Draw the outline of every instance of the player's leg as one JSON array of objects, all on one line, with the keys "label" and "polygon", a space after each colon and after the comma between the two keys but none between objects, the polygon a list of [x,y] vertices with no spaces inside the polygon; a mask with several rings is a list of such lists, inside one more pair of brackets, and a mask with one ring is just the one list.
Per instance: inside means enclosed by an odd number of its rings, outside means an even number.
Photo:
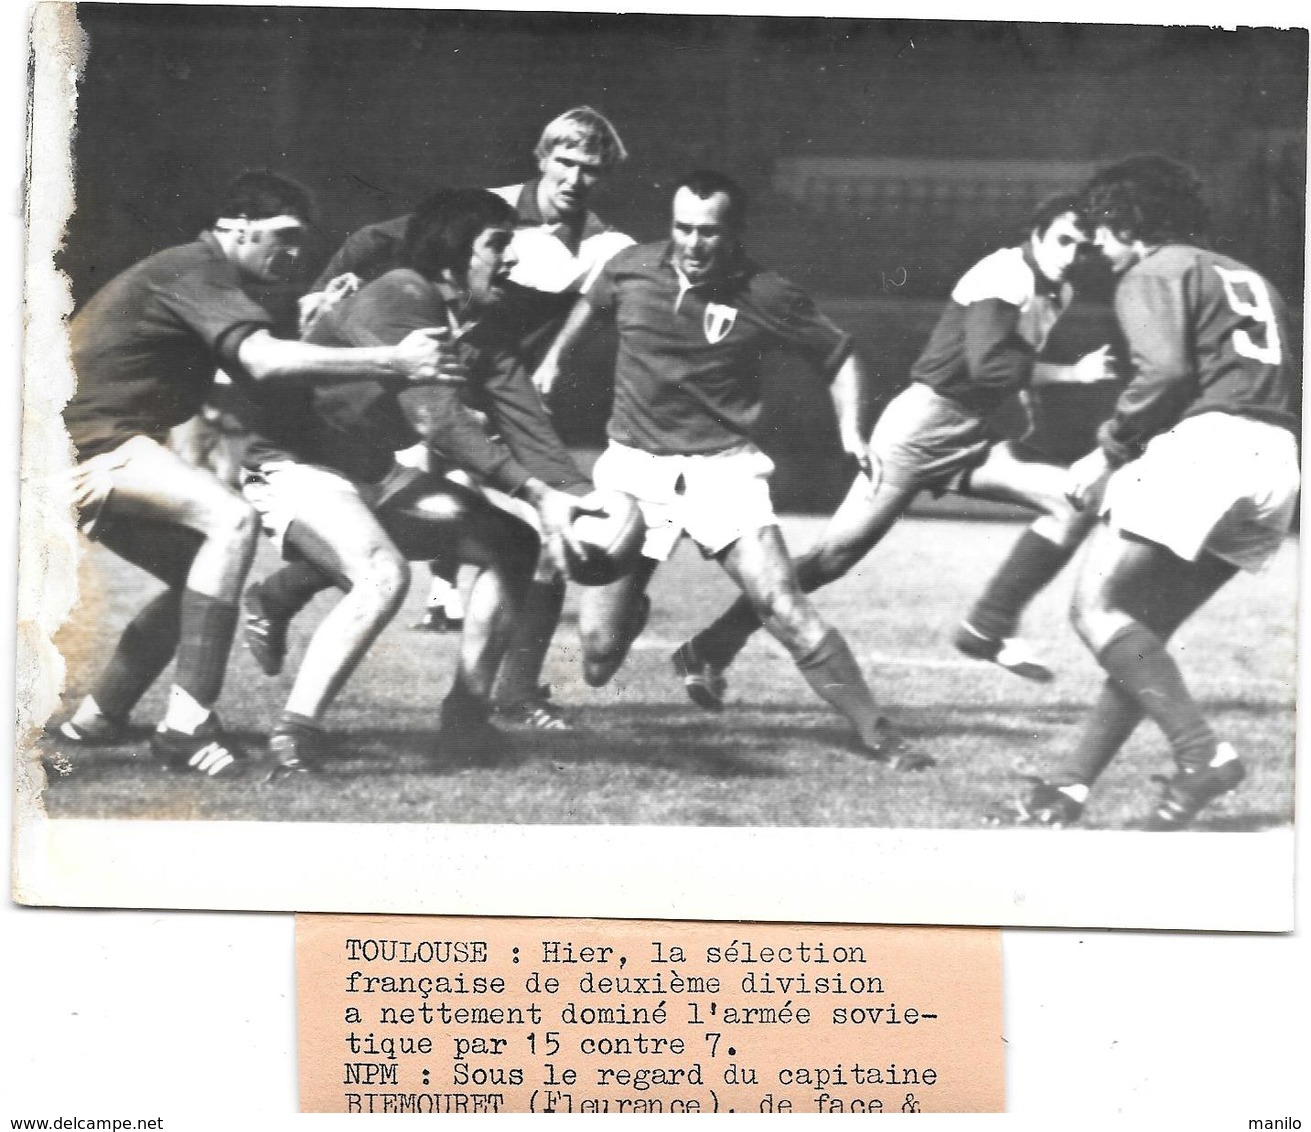
[{"label": "player's leg", "polygon": [[989,660],[1025,678],[1041,681],[1052,680],[1052,672],[1016,634],[1024,610],[1067,564],[1097,518],[1095,505],[1077,512],[1064,497],[1065,469],[1058,465],[1020,460],[1009,442],[994,446],[983,463],[968,473],[960,488],[962,494],[1024,505],[1041,513],[1019,538],[955,633],[954,642],[959,650],[977,659]]},{"label": "player's leg", "polygon": [[[520,612],[514,623],[510,642],[501,665],[494,694],[495,712],[498,720],[539,730],[567,730],[571,725],[551,698],[550,688],[541,681],[546,659],[563,611],[567,585],[565,577],[546,553],[541,553],[532,579],[524,596]],[[492,504],[538,529],[537,511],[526,503],[484,486],[480,491]]]},{"label": "player's leg", "polygon": [[[151,742],[157,754],[171,765],[186,766],[212,776],[229,770],[241,753],[221,740],[212,708],[220,695],[237,619],[237,600],[254,552],[258,523],[253,508],[209,473],[191,466],[174,454],[144,437],[134,439],[130,455],[111,471],[111,486],[97,517],[97,536],[108,547],[134,563],[168,574],[180,591],[176,629],[179,641],[175,676],[164,720]],[[146,631],[175,627],[171,617],[151,615]],[[178,577],[178,556],[189,557],[184,577]],[[172,538],[166,532],[169,527],[182,529]]]},{"label": "player's leg", "polygon": [[[1126,693],[1115,680],[1108,678],[1094,704],[1075,748],[1047,779],[1052,784],[1063,789],[1082,804],[1090,788],[1128,739],[1145,714],[1137,699]],[[1209,599],[1223,583],[1228,572],[1216,560],[1208,558],[1184,575],[1163,574],[1161,580],[1167,582],[1153,591],[1143,590],[1126,596],[1133,616],[1165,643],[1183,623]]]},{"label": "player's leg", "polygon": [[932,760],[909,752],[893,724],[879,709],[844,637],[825,623],[798,583],[796,573],[777,525],[742,534],[718,559],[751,603],[765,628],[787,648],[798,668],[815,692],[851,722],[867,754],[900,769],[921,769],[932,764]]},{"label": "player's leg", "polygon": [[562,615],[567,586],[565,579],[545,555],[527,589],[520,615],[513,628],[512,638],[501,667],[495,695],[497,717],[542,730],[568,730],[570,724],[550,699],[549,690],[542,682],[542,673],[550,646]]},{"label": "player's leg", "polygon": [[1118,688],[1164,731],[1179,770],[1188,776],[1204,772],[1220,761],[1229,764],[1215,776],[1235,786],[1243,771],[1230,747],[1218,752],[1221,745],[1189,691],[1176,662],[1168,655],[1162,635],[1141,617],[1141,594],[1172,592],[1176,624],[1192,614],[1237,572],[1236,567],[1204,553],[1195,561],[1185,561],[1163,546],[1103,527],[1094,532],[1076,586],[1072,615],[1076,631]]},{"label": "player's leg", "polygon": [[465,614],[464,602],[459,583],[458,570],[435,562],[430,564],[431,580],[423,614],[413,627],[421,631],[441,633],[458,632],[462,626]]},{"label": "player's leg", "polygon": [[461,563],[477,571],[469,590],[456,674],[443,704],[437,756],[465,758],[493,756],[504,746],[504,736],[488,723],[491,707],[491,690],[522,609],[524,594],[538,559],[539,539],[529,524],[495,507],[475,491],[457,484],[443,482],[384,514],[386,524],[408,557]]},{"label": "player's leg", "polygon": [[[457,576],[458,568],[455,563],[437,560],[430,563],[431,583],[423,615],[413,628],[422,631],[443,633],[460,631],[464,616],[463,601]],[[399,465],[435,475],[433,454],[426,444],[420,444],[396,453],[396,460]]]},{"label": "player's leg", "polygon": [[579,628],[583,654],[583,677],[591,687],[603,687],[621,667],[632,645],[644,628],[650,612],[650,600],[646,590],[660,562],[654,558],[642,557],[632,573],[608,585],[583,588],[580,601]]},{"label": "player's leg", "polygon": [[126,728],[131,711],[172,661],[178,646],[181,598],[188,568],[201,536],[168,524],[141,523],[118,527],[118,553],[166,582],[167,588],[150,600],[125,627],[110,659],[90,693],[82,698],[71,717],[56,728],[62,738],[80,744],[110,743],[120,739]]},{"label": "player's leg", "polygon": [[[885,536],[918,493],[918,486],[884,480],[875,486],[863,477],[857,477],[815,546],[803,553],[794,564],[797,581],[802,592],[809,593],[845,575]],[[762,624],[756,604],[744,592],[714,621],[691,638],[676,655],[690,672],[706,665],[714,674],[722,674]]]},{"label": "player's leg", "polygon": [[[1062,826],[1077,823],[1095,782],[1133,733],[1146,714],[1139,700],[1113,676],[1108,675],[1085,719],[1083,728],[1073,748],[1041,774],[1023,796],[996,809],[991,816],[993,823]],[[1123,595],[1129,616],[1143,625],[1164,644],[1183,623],[1213,595],[1228,577],[1230,568],[1210,557],[1185,573],[1163,570],[1151,577],[1139,577],[1137,586]]]},{"label": "player's leg", "polygon": [[684,533],[680,510],[686,489],[685,462],[681,458],[659,456],[612,443],[593,466],[593,480],[598,490],[622,491],[638,501],[646,527],[642,554],[633,573],[603,587],[584,587],[580,597],[579,624],[584,679],[592,687],[604,686],[621,667],[632,645],[645,628],[650,612],[649,583],[659,565],[670,557]]},{"label": "player's leg", "polygon": [[268,476],[269,496],[281,496],[280,507],[292,517],[283,536],[285,543],[340,587],[344,594],[314,630],[268,745],[275,762],[275,776],[314,770],[321,754],[324,718],[331,703],[403,601],[409,582],[409,565],[350,482],[321,470],[291,466]]},{"label": "player's leg", "polygon": [[252,584],[246,588],[243,633],[246,646],[265,675],[273,676],[281,673],[287,650],[287,636],[291,621],[320,593],[334,585],[333,581],[314,564],[303,559],[285,563],[263,580]]},{"label": "player's leg", "polygon": [[[987,445],[981,420],[921,383],[914,383],[891,401],[877,422],[869,443],[875,466],[874,481],[858,475],[815,546],[796,558],[796,572],[801,589],[808,594],[848,573],[884,537],[921,489],[945,482],[956,473],[977,462]],[[722,686],[722,674],[760,624],[751,603],[744,596],[675,653],[675,668]],[[685,675],[690,696],[695,690]]]}]

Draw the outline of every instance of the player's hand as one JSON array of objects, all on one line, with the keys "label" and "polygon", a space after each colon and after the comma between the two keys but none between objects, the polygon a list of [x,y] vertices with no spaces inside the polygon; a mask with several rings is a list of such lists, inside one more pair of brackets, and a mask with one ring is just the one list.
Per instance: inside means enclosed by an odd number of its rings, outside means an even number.
[{"label": "player's hand", "polygon": [[397,362],[404,376],[411,382],[425,384],[465,385],[468,380],[468,367],[462,352],[453,340],[449,328],[426,328],[411,332],[394,347]]},{"label": "player's hand", "polygon": [[334,303],[358,291],[362,285],[362,279],[354,273],[346,272],[331,279],[324,289],[323,294]]},{"label": "player's hand", "polygon": [[534,372],[531,379],[533,384],[543,399],[547,398],[552,391],[559,377],[559,367],[548,360],[544,360]]},{"label": "player's hand", "polygon": [[298,328],[302,337],[314,323],[343,299],[359,290],[363,281],[354,273],[345,273],[330,280],[323,290],[305,295],[299,300],[298,307],[299,321]]},{"label": "player's hand", "polygon": [[1074,383],[1089,384],[1116,379],[1117,375],[1115,371],[1110,346],[1106,345],[1084,356],[1069,370]]},{"label": "player's hand", "polygon": [[565,492],[550,488],[539,481],[531,480],[525,486],[524,493],[537,510],[541,527],[543,544],[552,563],[562,572],[567,572],[568,566],[566,550],[579,559],[585,556],[583,548],[574,535],[572,525],[574,518],[584,510],[578,498]]},{"label": "player's hand", "polygon": [[1093,499],[1111,472],[1111,468],[1106,453],[1099,447],[1072,464],[1067,475],[1065,496],[1077,510],[1083,510]]}]

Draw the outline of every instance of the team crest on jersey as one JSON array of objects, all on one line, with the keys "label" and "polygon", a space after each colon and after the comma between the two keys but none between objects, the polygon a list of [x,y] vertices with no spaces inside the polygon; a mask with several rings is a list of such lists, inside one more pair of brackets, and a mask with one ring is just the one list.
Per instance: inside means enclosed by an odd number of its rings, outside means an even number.
[{"label": "team crest on jersey", "polygon": [[708,342],[713,344],[722,341],[729,333],[734,325],[738,313],[736,309],[725,305],[711,302],[707,304],[703,321],[704,331]]}]

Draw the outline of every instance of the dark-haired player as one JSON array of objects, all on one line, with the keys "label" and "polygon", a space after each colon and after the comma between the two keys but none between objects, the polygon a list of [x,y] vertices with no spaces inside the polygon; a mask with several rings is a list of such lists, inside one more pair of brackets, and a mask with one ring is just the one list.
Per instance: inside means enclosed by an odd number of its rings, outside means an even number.
[{"label": "dark-haired player", "polygon": [[534,379],[548,386],[563,358],[600,316],[613,320],[619,335],[609,446],[593,470],[597,488],[623,491],[638,499],[648,526],[642,560],[630,577],[584,592],[580,612],[585,680],[600,687],[618,670],[645,620],[646,589],[657,567],[687,534],[734,579],[755,614],[787,649],[813,689],[852,723],[865,753],[886,765],[917,770],[933,761],[912,752],[878,709],[844,637],[826,624],[800,589],[773,510],[768,486],[773,462],[750,441],[761,410],[760,357],[765,350],[781,347],[800,356],[830,382],[844,452],[867,464],[860,414],[865,376],[847,335],[816,310],[811,299],[787,280],[752,263],[742,246],[745,198],[736,183],[721,174],[701,170],[680,181],[673,196],[671,240],[627,249],[612,257],[570,316]]},{"label": "dark-haired player", "polygon": [[320,757],[324,713],[367,650],[397,611],[408,587],[408,560],[441,560],[476,566],[454,682],[443,703],[437,755],[455,758],[495,754],[501,734],[488,723],[491,687],[537,559],[539,541],[532,527],[493,505],[482,494],[442,477],[397,465],[394,453],[422,440],[451,465],[535,507],[544,540],[560,561],[577,501],[549,481],[584,492],[590,487],[559,442],[512,344],[504,345],[485,315],[505,298],[514,258],[510,245],[515,214],[508,204],[487,190],[434,192],[412,216],[400,255],[402,264],[321,314],[309,331],[310,340],[336,346],[404,340],[414,327],[445,324],[466,377],[483,393],[505,444],[490,439],[483,423],[448,386],[416,389],[370,378],[271,406],[249,451],[244,489],[275,539],[336,583],[345,594],[314,632],[269,745],[279,774],[313,770]]},{"label": "dark-haired player", "polygon": [[163,444],[169,429],[194,415],[206,398],[219,366],[246,387],[356,379],[362,373],[403,383],[436,377],[443,351],[432,332],[418,331],[396,344],[344,351],[279,339],[270,334],[271,317],[249,294],[252,287],[285,279],[295,268],[311,203],[301,186],[269,173],[247,173],[236,179],[223,194],[214,223],[195,242],[150,256],[107,283],[70,323],[71,351],[79,385],[63,416],[80,459],[71,476],[81,529],[123,558],[155,575],[168,586],[129,623],[103,676],[58,733],[69,742],[109,742],[121,736],[131,709],[177,653],[177,666],[165,716],[150,745],[166,764],[214,776],[232,771],[241,753],[224,737],[213,709],[222,686],[242,585],[255,548],[259,522],[250,506],[216,477],[183,461]]},{"label": "dark-haired player", "polygon": [[[983,498],[1020,503],[1060,520],[1072,512],[1064,496],[1064,468],[1020,461],[1005,447],[996,444],[1014,411],[1016,395],[1030,383],[1037,355],[1068,299],[1064,278],[1087,240],[1075,198],[1068,196],[1045,201],[1033,218],[1025,243],[990,254],[963,275],[912,371],[912,384],[890,402],[875,425],[869,444],[873,474],[858,476],[816,545],[797,559],[797,576],[802,590],[809,593],[843,576],[877,545],[922,490],[952,490]],[[742,598],[675,652],[673,661],[691,699],[708,710],[720,710],[726,686],[724,671],[762,623],[751,602]],[[1019,642],[977,633],[966,644],[972,655],[991,660],[1022,675],[1051,678]]]},{"label": "dark-haired player", "polygon": [[[530,367],[536,363],[574,302],[609,256],[634,241],[613,229],[591,210],[590,204],[628,154],[614,125],[594,108],[581,106],[566,110],[545,125],[533,152],[539,175],[526,182],[491,189],[517,211],[512,248],[515,260],[506,297],[493,316],[506,335],[513,336]],[[540,681],[543,665],[563,607],[566,583],[545,557],[531,587],[498,680],[496,699],[498,717],[538,729],[561,730],[570,725]],[[302,300],[303,317],[310,321],[345,293],[397,266],[408,215],[367,226],[351,235],[320,274],[313,293]],[[452,625],[447,609],[458,609],[459,595],[451,581],[436,573],[421,628],[440,630]],[[294,609],[306,596],[290,592],[273,598],[284,609]],[[531,510],[520,514],[532,522]]]},{"label": "dark-haired player", "polygon": [[1114,306],[1129,349],[1134,375],[1099,434],[1100,447],[1071,468],[1068,491],[1077,505],[1090,505],[1102,481],[1101,524],[1092,531],[1077,583],[1072,615],[1076,630],[1108,676],[1076,748],[1060,766],[991,818],[1009,823],[1062,826],[1079,820],[1091,786],[1145,716],[1163,729],[1176,767],[1145,826],[1158,830],[1181,830],[1210,802],[1238,786],[1245,770],[1233,746],[1216,738],[1165,648],[1172,633],[1241,569],[1260,570],[1278,550],[1292,522],[1299,485],[1298,453],[1300,367],[1283,300],[1268,280],[1248,266],[1203,246],[1207,215],[1200,183],[1190,169],[1164,157],[1142,154],[1099,170],[1088,186],[1086,204],[1098,247],[1119,275]]},{"label": "dark-haired player", "polygon": [[[1017,415],[1018,435],[999,443],[989,455],[989,478],[998,483],[1014,468],[1021,484],[1033,465],[1068,466],[1096,446],[1096,428],[1109,414],[1122,384],[1110,294],[1114,280],[1103,258],[1092,249],[1072,266],[1067,278],[1073,293],[1035,359],[1030,385],[1019,393],[1022,413]],[[1021,620],[1030,603],[1062,572],[1096,521],[1093,511],[1062,507],[1044,510],[1023,530],[990,577],[953,636],[956,647],[968,656],[993,662],[1016,675],[1042,682],[1054,675],[1028,643],[1018,636]],[[1043,468],[1040,473],[1049,481],[1051,474]]]}]

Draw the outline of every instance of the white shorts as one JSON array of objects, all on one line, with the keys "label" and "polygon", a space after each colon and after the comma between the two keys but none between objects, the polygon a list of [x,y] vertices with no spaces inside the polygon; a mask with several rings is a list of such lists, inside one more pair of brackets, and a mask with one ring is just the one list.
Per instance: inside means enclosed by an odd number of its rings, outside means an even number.
[{"label": "white shorts", "polygon": [[[540,516],[536,508],[525,500],[511,496],[495,488],[480,482],[463,470],[455,468],[444,472],[444,478],[479,492],[500,509],[528,523],[540,535]],[[397,462],[406,467],[428,472],[432,468],[431,451],[424,443],[395,453]]]},{"label": "white shorts", "polygon": [[684,533],[693,539],[708,557],[720,553],[746,534],[777,525],[767,482],[775,467],[771,459],[751,443],[713,455],[656,455],[612,442],[594,466],[593,477],[597,490],[621,490],[637,499],[647,526],[643,555],[657,561],[667,560]]},{"label": "white shorts", "polygon": [[61,474],[61,489],[76,509],[78,530],[93,539],[100,525],[103,510],[114,489],[116,474],[131,464],[139,470],[146,469],[165,481],[183,459],[152,437],[143,434],[130,437],[116,448],[80,462],[65,474]]},{"label": "white shorts", "polygon": [[1196,561],[1204,551],[1246,571],[1258,571],[1266,565],[1279,548],[1294,518],[1300,483],[1296,441],[1291,432],[1279,426],[1221,412],[1213,412],[1186,419],[1149,442],[1142,456],[1118,469],[1109,480],[1101,509],[1113,528],[1160,544],[1185,560]]},{"label": "white shorts", "polygon": [[318,499],[333,495],[356,497],[372,509],[389,494],[394,480],[414,476],[418,472],[398,465],[394,473],[376,484],[355,482],[337,471],[326,467],[283,460],[266,462],[257,470],[243,469],[241,490],[243,495],[259,514],[264,531],[282,555],[286,531],[301,511],[301,501],[310,495]]}]

